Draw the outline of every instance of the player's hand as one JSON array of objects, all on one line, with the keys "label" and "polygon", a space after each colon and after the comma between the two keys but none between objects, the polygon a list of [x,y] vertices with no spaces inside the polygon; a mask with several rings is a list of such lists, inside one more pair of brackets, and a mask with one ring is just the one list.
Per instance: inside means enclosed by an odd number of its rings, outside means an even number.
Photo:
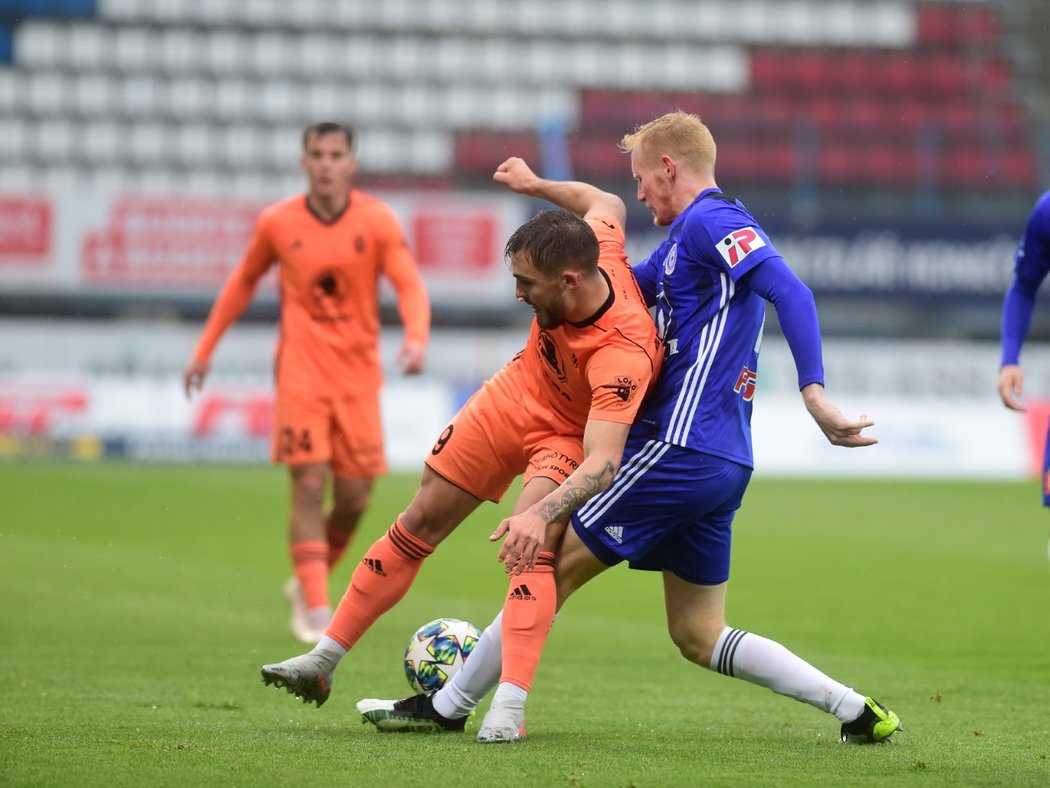
[{"label": "player's hand", "polygon": [[862,434],[863,429],[873,426],[874,422],[863,415],[856,421],[848,420],[836,406],[824,399],[823,388],[820,384],[810,384],[804,388],[802,392],[807,409],[829,441],[834,445],[846,447],[858,447],[874,445],[878,442],[876,438]]},{"label": "player's hand", "polygon": [[187,367],[185,371],[183,381],[186,396],[188,400],[194,390],[200,391],[210,370],[210,365],[205,362],[194,360]]},{"label": "player's hand", "polygon": [[534,567],[546,533],[546,523],[539,515],[526,511],[502,521],[490,537],[490,541],[497,541],[505,535],[507,537],[498,554],[497,559],[504,564],[506,573],[510,575],[518,575],[525,571],[531,571]]},{"label": "player's hand", "polygon": [[522,194],[531,194],[539,180],[538,176],[534,173],[524,160],[518,157],[510,157],[498,166],[493,176],[493,180],[506,186],[514,192]]},{"label": "player's hand", "polygon": [[1026,411],[1026,406],[1021,403],[1019,398],[1023,396],[1023,373],[1021,367],[1017,365],[1005,365],[1000,369],[998,389],[1002,402],[1007,408],[1018,411]]},{"label": "player's hand", "polygon": [[397,362],[404,374],[409,375],[418,374],[423,371],[425,360],[426,346],[418,342],[410,340],[405,340],[397,356]]}]

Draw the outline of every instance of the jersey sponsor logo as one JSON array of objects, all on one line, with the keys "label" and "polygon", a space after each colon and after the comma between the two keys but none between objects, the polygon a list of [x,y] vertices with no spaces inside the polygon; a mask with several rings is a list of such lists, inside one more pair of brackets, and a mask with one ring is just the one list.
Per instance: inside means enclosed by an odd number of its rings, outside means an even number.
[{"label": "jersey sponsor logo", "polygon": [[722,239],[717,245],[719,252],[730,268],[735,267],[753,251],[765,247],[766,243],[751,226],[734,231]]},{"label": "jersey sponsor logo", "polygon": [[328,322],[338,322],[348,320],[349,316],[342,310],[349,293],[349,280],[343,272],[335,268],[330,268],[322,271],[316,276],[311,284],[311,316],[314,320]]},{"label": "jersey sponsor logo", "polygon": [[757,373],[744,366],[738,378],[734,387],[734,391],[742,396],[745,401],[751,401],[755,391],[757,380]]},{"label": "jersey sponsor logo", "polygon": [[623,530],[623,526],[617,526],[608,526],[603,530],[618,544],[622,544]]},{"label": "jersey sponsor logo", "polygon": [[366,246],[364,237],[360,235],[355,235],[354,246],[355,250],[359,255],[365,251]]},{"label": "jersey sponsor logo", "polygon": [[567,375],[565,363],[560,356],[557,345],[548,332],[544,330],[539,333],[539,353],[549,368],[554,374],[559,382],[563,383],[567,381]]},{"label": "jersey sponsor logo", "polygon": [[664,271],[666,275],[671,275],[675,269],[677,260],[677,244],[673,243],[664,261]]},{"label": "jersey sponsor logo", "polygon": [[613,382],[602,385],[600,388],[612,390],[612,393],[625,404],[629,402],[633,397],[638,388],[637,383],[627,376],[618,376]]}]

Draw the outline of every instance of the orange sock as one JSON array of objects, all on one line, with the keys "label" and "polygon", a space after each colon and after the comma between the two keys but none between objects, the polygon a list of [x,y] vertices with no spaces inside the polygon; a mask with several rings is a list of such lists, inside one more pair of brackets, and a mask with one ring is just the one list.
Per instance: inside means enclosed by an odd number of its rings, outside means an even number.
[{"label": "orange sock", "polygon": [[301,586],[307,609],[326,608],[330,605],[327,583],[328,575],[328,557],[329,549],[327,543],[322,541],[303,541],[292,543],[290,550],[295,573]]},{"label": "orange sock", "polygon": [[554,553],[540,552],[535,569],[512,578],[509,593],[503,609],[502,629],[503,643],[502,649],[503,671],[500,682],[508,682],[528,691],[536,671],[545,642],[555,616],[557,591],[554,575]]},{"label": "orange sock", "polygon": [[333,616],[326,633],[349,650],[378,617],[395,605],[407,592],[419,570],[423,560],[433,552],[434,548],[408,532],[398,519],[385,535],[372,545],[354,571],[348,588]]},{"label": "orange sock", "polygon": [[338,530],[332,527],[331,522],[331,515],[325,518],[324,523],[328,547],[328,569],[332,569],[345,554],[354,532],[346,532]]}]

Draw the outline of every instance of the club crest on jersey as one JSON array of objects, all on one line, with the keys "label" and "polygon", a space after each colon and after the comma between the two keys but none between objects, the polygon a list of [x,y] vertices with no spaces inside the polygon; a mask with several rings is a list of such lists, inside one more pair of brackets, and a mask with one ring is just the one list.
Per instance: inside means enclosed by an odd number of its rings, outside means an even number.
[{"label": "club crest on jersey", "polygon": [[671,275],[675,269],[677,260],[677,243],[672,244],[664,261],[664,271],[666,275]]},{"label": "club crest on jersey", "polygon": [[730,268],[736,267],[752,251],[766,246],[765,242],[753,227],[746,227],[734,231],[719,241],[717,245],[719,252]]}]

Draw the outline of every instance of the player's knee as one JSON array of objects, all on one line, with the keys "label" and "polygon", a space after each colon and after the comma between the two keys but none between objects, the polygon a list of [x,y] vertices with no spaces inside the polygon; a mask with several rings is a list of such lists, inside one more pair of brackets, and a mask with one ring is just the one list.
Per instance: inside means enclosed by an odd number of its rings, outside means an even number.
[{"label": "player's knee", "polygon": [[420,500],[418,495],[400,516],[400,521],[403,527],[410,533],[428,544],[435,546],[453,531],[458,523],[452,521],[442,512]]},{"label": "player's knee", "polygon": [[367,492],[337,497],[333,504],[332,515],[333,524],[337,526],[343,525],[352,528],[357,522],[367,509],[370,502],[370,494]]},{"label": "player's knee", "polygon": [[301,504],[306,503],[320,502],[323,498],[326,478],[324,468],[295,468],[292,473],[292,491],[296,502]]},{"label": "player's knee", "polygon": [[669,629],[672,640],[686,660],[706,668],[710,666],[711,659],[717,639],[717,635],[712,636],[705,628],[673,628]]}]

